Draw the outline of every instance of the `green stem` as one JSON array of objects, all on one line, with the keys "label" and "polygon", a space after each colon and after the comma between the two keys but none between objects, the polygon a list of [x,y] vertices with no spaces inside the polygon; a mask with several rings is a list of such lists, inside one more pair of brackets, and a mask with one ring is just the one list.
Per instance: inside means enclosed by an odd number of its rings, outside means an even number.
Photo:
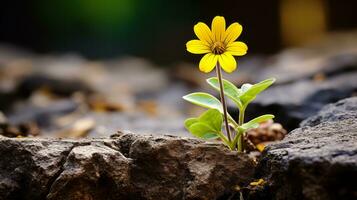
[{"label": "green stem", "polygon": [[229,143],[231,140],[230,128],[229,126],[228,119],[228,115],[226,103],[224,94],[224,90],[222,78],[221,69],[220,65],[217,63],[216,67],[217,77],[219,82],[220,88],[220,93],[221,101],[223,108],[224,120],[225,122],[226,132],[228,139]]},{"label": "green stem", "polygon": [[[244,131],[239,131],[238,141],[237,144],[238,152],[243,152],[244,135]],[[244,122],[245,109],[246,109],[244,106],[243,108],[239,110],[239,116],[238,123],[240,127]]]},{"label": "green stem", "polygon": [[243,133],[240,133],[238,137],[237,148],[238,148],[238,152],[243,152]]},{"label": "green stem", "polygon": [[[235,149],[236,148],[238,143],[239,143],[239,139],[240,139],[243,132],[243,130],[241,129],[234,129],[238,132],[237,133],[234,138],[234,139],[231,144],[231,149]],[[241,152],[242,150],[240,146],[238,144],[238,151]]]},{"label": "green stem", "polygon": [[245,108],[242,108],[239,112],[239,119],[238,124],[241,126],[244,122]]},{"label": "green stem", "polygon": [[232,150],[232,146],[230,142],[222,132],[219,132],[217,133],[218,135],[228,147]]}]

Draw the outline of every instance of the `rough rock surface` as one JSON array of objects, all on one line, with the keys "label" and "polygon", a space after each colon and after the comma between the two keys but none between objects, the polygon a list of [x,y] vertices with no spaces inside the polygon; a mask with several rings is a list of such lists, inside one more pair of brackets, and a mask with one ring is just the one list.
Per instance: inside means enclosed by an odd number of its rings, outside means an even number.
[{"label": "rough rock surface", "polygon": [[[282,141],[268,146],[263,154],[257,170],[257,177],[263,177],[268,183],[261,192],[254,193],[247,199],[287,199],[296,200],[305,199],[318,200],[357,199],[357,127],[356,108],[357,98],[350,98],[326,107],[315,117],[309,119],[302,124],[307,125],[312,125],[302,127],[294,130]],[[336,112],[334,116],[331,112]]]},{"label": "rough rock surface", "polygon": [[302,80],[288,84],[278,85],[269,89],[258,96],[249,106],[247,110],[247,115],[249,119],[260,114],[270,113],[276,115],[276,120],[283,124],[286,129],[290,130],[299,127],[299,123],[303,120],[314,115],[327,104],[336,102],[339,100],[353,96],[357,89],[357,72],[352,72],[350,73],[346,73],[333,76],[321,81],[309,80]]},{"label": "rough rock surface", "polygon": [[341,74],[346,73],[357,70],[357,54],[355,50],[350,50],[344,49],[345,53],[342,54],[335,50],[333,52],[327,53],[325,47],[313,50],[303,49],[292,49],[284,51],[280,53],[275,56],[275,62],[271,63],[260,69],[260,73],[255,74],[257,81],[262,80],[268,77],[276,77],[276,84],[286,84],[305,79],[310,79],[319,74],[322,74],[327,77],[333,76],[337,74]]},{"label": "rough rock surface", "polygon": [[301,127],[310,126],[314,126],[319,124],[322,122],[334,122],[343,120],[348,119],[353,119],[353,118],[357,119],[357,97],[352,97],[350,98],[344,99],[334,104],[331,104],[327,105],[320,111],[315,115],[303,121],[300,125]]},{"label": "rough rock surface", "polygon": [[233,192],[236,185],[245,186],[252,180],[255,164],[247,155],[229,151],[221,144],[204,142],[200,140],[167,136],[158,137],[150,136],[142,136],[130,134],[118,134],[109,139],[63,140],[56,139],[12,138],[0,137],[0,200],[23,199],[53,199],[81,199],[165,199],[217,199]]}]

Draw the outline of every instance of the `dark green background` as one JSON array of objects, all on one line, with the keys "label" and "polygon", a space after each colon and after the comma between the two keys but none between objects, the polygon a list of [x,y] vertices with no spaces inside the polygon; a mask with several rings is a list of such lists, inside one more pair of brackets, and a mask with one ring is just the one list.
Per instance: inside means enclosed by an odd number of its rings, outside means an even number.
[{"label": "dark green background", "polygon": [[[268,54],[278,52],[282,47],[279,24],[279,0],[253,0],[249,1],[233,0],[206,1],[202,0],[181,1],[159,0],[26,0],[3,1],[0,8],[0,43],[10,43],[42,53],[55,52],[78,52],[90,58],[107,58],[128,55],[142,56],[159,63],[170,63],[183,60],[192,60],[193,56],[185,52],[185,45],[186,41],[194,38],[193,25],[199,21],[210,23],[213,17],[217,15],[222,15],[226,17],[228,24],[237,21],[243,25],[244,31],[240,39],[248,44],[250,53]],[[357,5],[357,1],[351,0],[340,1],[334,0],[328,0],[329,14],[329,29],[351,29],[357,27],[357,16],[353,10]]]}]

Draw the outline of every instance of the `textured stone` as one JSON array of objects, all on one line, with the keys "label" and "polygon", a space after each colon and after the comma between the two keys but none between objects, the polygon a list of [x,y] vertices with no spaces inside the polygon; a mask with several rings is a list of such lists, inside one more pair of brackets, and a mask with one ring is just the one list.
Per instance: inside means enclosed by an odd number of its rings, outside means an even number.
[{"label": "textured stone", "polygon": [[62,199],[154,199],[216,199],[234,193],[234,188],[238,185],[243,186],[249,184],[253,179],[255,164],[247,155],[229,151],[226,147],[217,143],[209,143],[194,139],[165,136],[158,137],[150,136],[142,136],[130,134],[119,134],[107,139],[60,140],[56,139],[21,138],[10,138],[0,137],[0,154],[2,158],[0,162],[0,199],[49,199],[53,200]]},{"label": "textured stone", "polygon": [[87,145],[74,147],[70,153],[65,163],[62,168],[62,171],[51,187],[47,199],[115,199],[128,198],[128,194],[126,191],[130,189],[130,162],[131,160],[125,157],[117,150],[109,147],[100,142],[101,143],[91,143]]},{"label": "textured stone", "polygon": [[61,172],[61,165],[65,162],[67,155],[73,146],[73,142],[38,139],[12,139],[1,137],[0,142],[0,199],[45,199],[52,181],[56,178],[57,174]]},{"label": "textured stone", "polygon": [[357,97],[353,97],[345,99],[344,99],[336,103],[327,105],[317,114],[303,121],[300,125],[301,127],[308,126],[314,126],[319,124],[322,122],[328,122],[326,121],[333,122],[340,121],[346,119],[350,119],[357,118]]},{"label": "textured stone", "polygon": [[294,130],[282,141],[268,146],[264,152],[257,170],[257,176],[265,179],[268,183],[261,192],[256,193],[247,199],[289,199],[293,200],[304,199],[318,200],[351,199],[357,199],[357,144],[357,119],[355,114],[356,108],[356,98],[350,98],[331,105],[327,106],[316,116],[306,120],[302,125],[309,125]]},{"label": "textured stone", "polygon": [[357,91],[357,72],[352,72],[333,76],[323,81],[306,80],[302,80],[288,84],[280,85],[271,88],[256,97],[258,98],[250,104],[247,110],[247,115],[249,119],[260,114],[272,113],[276,116],[276,121],[283,124],[283,126],[289,130],[299,127],[299,123],[307,118],[316,114],[325,104],[333,103],[339,100],[350,97]]},{"label": "textured stone", "polygon": [[308,49],[290,49],[283,51],[276,55],[274,61],[271,63],[266,63],[264,67],[255,75],[257,80],[261,80],[267,77],[274,77],[277,79],[276,84],[286,84],[305,79],[311,79],[319,75],[323,75],[325,77],[330,77],[348,72],[357,70],[357,55],[355,50],[345,48],[343,54],[334,49],[332,52],[326,52],[326,47],[315,49],[316,50]]}]

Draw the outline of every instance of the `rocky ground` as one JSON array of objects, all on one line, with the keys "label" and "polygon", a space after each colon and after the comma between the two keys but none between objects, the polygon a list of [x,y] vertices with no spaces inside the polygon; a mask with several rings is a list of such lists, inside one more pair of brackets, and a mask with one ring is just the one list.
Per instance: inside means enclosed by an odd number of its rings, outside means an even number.
[{"label": "rocky ground", "polygon": [[184,118],[184,102],[179,99],[188,92],[188,88],[182,83],[171,82],[167,70],[158,68],[149,62],[143,59],[127,57],[119,60],[101,61],[89,61],[79,56],[73,55],[55,56],[44,56],[26,53],[22,53],[17,50],[12,51],[7,48],[0,51],[0,110],[6,118],[7,123],[21,129],[22,126],[31,126],[37,129],[33,131],[20,131],[13,128],[8,135],[13,137],[19,135],[39,135],[47,137],[95,137],[108,136],[118,130],[129,130],[138,133],[154,133],[159,134],[170,133],[175,135],[188,136],[182,125]]},{"label": "rocky ground", "polygon": [[255,163],[245,154],[240,154],[230,151],[222,145],[217,143],[207,143],[194,139],[180,138],[172,136],[144,136],[129,134],[117,134],[108,139],[93,139],[69,140],[26,138],[20,139],[0,138],[0,177],[0,199],[8,200],[13,199],[71,199],[75,200],[94,199],[216,199],[235,192],[235,188],[249,184],[253,179]]},{"label": "rocky ground", "polygon": [[[204,83],[210,75],[199,73],[196,66],[180,62],[170,68],[160,68],[143,59],[129,57],[104,61],[90,61],[75,55],[39,55],[7,47],[0,47],[0,199],[197,199],[264,199],[268,200],[299,199],[319,200],[356,199],[357,159],[357,113],[357,70],[357,47],[356,32],[347,36],[335,35],[326,42],[295,49],[286,50],[272,57],[252,56],[239,61],[239,72],[225,76],[238,86],[245,82],[253,83],[271,77],[277,77],[277,83],[257,98],[247,110],[247,119],[262,114],[270,113],[276,115],[275,122],[269,121],[248,132],[248,138],[260,150],[264,149],[262,154],[255,150],[248,155],[230,152],[216,141],[205,142],[192,138],[183,127],[183,121],[188,116],[197,116],[203,110],[185,103],[181,98],[185,94],[196,91],[216,92],[208,88]],[[229,112],[236,118],[236,108],[229,101]]]},{"label": "rocky ground", "polygon": [[282,141],[268,146],[262,156],[256,171],[258,177],[263,177],[267,181],[267,185],[261,188],[262,191],[252,194],[251,199],[290,199],[294,200],[303,199],[311,199],[315,200],[330,199],[357,199],[357,185],[355,181],[357,177],[357,97],[352,97],[324,107],[318,114],[309,118],[302,122],[301,127],[293,131]]},{"label": "rocky ground", "polygon": [[[197,116],[202,110],[185,102],[180,98],[185,94],[196,91],[205,91],[218,95],[206,85],[205,80],[215,74],[201,74],[195,65],[184,63],[179,63],[166,68],[160,68],[154,64],[144,59],[130,57],[100,61],[91,61],[75,54],[61,55],[39,55],[0,45],[0,110],[7,119],[8,123],[17,127],[12,129],[8,135],[42,135],[48,137],[98,137],[107,136],[118,130],[129,130],[137,133],[168,134],[183,136],[190,136],[182,126],[184,119],[188,116]],[[239,69],[237,73],[225,74],[226,78],[239,86],[245,82],[254,83],[273,76],[278,80],[267,92],[263,92],[251,105],[247,110],[247,119],[252,118],[260,114],[270,113],[276,116],[276,121],[283,125],[284,129],[292,130],[298,127],[300,122],[318,112],[324,105],[355,95],[357,90],[357,46],[356,33],[341,35],[333,35],[327,41],[297,49],[288,49],[274,56],[265,57],[261,56],[249,56],[239,60]],[[237,110],[229,101],[231,114],[237,117]]]},{"label": "rocky ground", "polygon": [[118,133],[109,138],[71,140],[63,139],[14,138],[0,137],[0,190],[0,199],[239,199],[241,195],[247,200],[264,199],[274,199],[278,200],[289,199],[310,199],[314,200],[327,199],[357,199],[357,186],[355,182],[357,175],[357,96],[324,107],[318,114],[304,121],[301,127],[291,132],[283,141],[271,144],[266,147],[257,165],[255,161],[246,154],[231,152],[221,144],[205,142],[199,140],[172,136],[145,136],[127,133]]}]

